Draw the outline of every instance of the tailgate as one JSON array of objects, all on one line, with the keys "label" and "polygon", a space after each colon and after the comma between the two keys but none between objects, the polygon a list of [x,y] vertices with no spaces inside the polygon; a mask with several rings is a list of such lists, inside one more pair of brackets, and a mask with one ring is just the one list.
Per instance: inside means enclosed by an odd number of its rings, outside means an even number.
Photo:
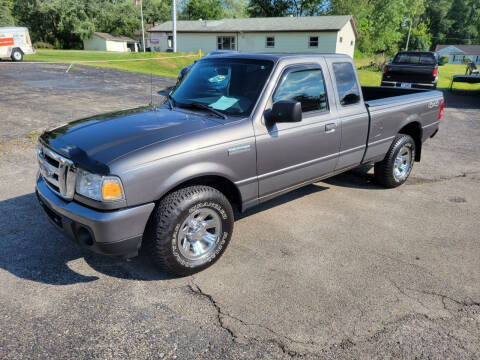
[{"label": "tailgate", "polygon": [[435,78],[433,74],[435,67],[431,65],[399,65],[391,64],[387,66],[387,71],[384,76],[384,79],[390,81],[402,82],[415,83],[429,83],[434,82]]}]

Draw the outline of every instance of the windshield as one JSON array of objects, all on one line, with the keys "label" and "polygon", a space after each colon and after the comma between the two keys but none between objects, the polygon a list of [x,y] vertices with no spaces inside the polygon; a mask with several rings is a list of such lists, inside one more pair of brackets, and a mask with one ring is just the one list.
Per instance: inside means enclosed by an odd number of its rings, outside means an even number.
[{"label": "windshield", "polygon": [[219,111],[226,115],[239,116],[249,116],[256,102],[273,67],[273,61],[246,59],[205,59],[196,63],[175,89],[171,95],[177,107],[181,107],[196,103],[204,105]]},{"label": "windshield", "polygon": [[414,64],[431,65],[435,65],[435,58],[433,54],[427,53],[416,53],[412,52],[414,53],[400,53],[396,55],[393,61],[393,63],[400,64]]}]

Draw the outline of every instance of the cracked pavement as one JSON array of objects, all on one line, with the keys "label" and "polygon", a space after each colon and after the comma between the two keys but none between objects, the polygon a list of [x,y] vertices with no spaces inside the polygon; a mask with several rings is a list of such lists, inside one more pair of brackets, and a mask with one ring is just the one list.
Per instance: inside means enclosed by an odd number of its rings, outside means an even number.
[{"label": "cracked pavement", "polygon": [[[62,66],[22,65],[14,72],[0,62],[0,76],[2,120],[0,124],[0,289],[0,359],[46,358],[227,359],[377,359],[394,358],[445,359],[476,359],[480,350],[480,108],[477,95],[446,94],[446,109],[439,134],[424,145],[421,163],[416,163],[407,184],[394,190],[384,190],[373,183],[370,167],[366,167],[299,189],[238,216],[232,241],[224,255],[214,266],[192,277],[171,278],[154,268],[144,255],[129,261],[112,259],[90,253],[67,240],[52,228],[34,196],[35,156],[35,137],[43,128],[95,113],[145,104],[150,100],[150,76],[83,67],[65,74]],[[171,79],[153,78],[155,92],[173,84]]]}]

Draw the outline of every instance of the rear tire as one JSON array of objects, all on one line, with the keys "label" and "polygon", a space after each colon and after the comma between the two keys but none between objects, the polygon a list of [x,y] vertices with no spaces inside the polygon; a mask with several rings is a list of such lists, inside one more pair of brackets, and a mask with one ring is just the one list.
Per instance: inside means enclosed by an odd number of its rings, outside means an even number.
[{"label": "rear tire", "polygon": [[225,250],[230,241],[233,229],[234,217],[231,205],[227,199],[219,190],[206,186],[190,186],[171,193],[162,199],[154,211],[147,227],[146,238],[147,248],[155,264],[168,273],[179,276],[186,276],[202,270],[214,264]]},{"label": "rear tire", "polygon": [[17,62],[19,62],[23,60],[23,53],[20,49],[16,48],[15,47],[12,51],[11,56],[12,61]]},{"label": "rear tire", "polygon": [[375,181],[379,184],[387,188],[394,188],[403,184],[407,179],[411,172],[415,158],[415,141],[408,135],[402,134],[398,134],[395,138],[391,146],[384,159],[380,162],[375,163],[374,170]]}]

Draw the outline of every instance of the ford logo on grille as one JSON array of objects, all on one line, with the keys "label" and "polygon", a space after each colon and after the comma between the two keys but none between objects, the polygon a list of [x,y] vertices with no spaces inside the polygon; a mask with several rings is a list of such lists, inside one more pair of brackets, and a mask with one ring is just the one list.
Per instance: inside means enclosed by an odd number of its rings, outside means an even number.
[{"label": "ford logo on grille", "polygon": [[49,177],[53,177],[54,176],[54,172],[49,169],[48,167],[43,164],[43,167],[45,171],[47,176]]}]

